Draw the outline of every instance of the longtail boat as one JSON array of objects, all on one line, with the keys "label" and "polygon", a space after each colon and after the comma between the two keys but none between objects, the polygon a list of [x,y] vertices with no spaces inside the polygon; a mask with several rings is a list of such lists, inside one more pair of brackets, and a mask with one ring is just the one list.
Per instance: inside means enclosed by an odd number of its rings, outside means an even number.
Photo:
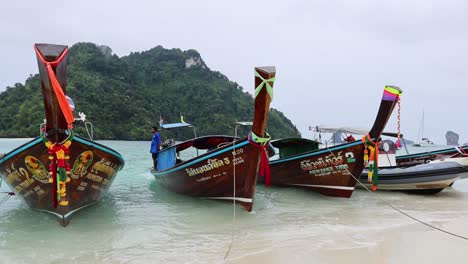
[{"label": "longtail boat", "polygon": [[66,96],[66,72],[68,47],[63,45],[35,44],[35,50],[37,57],[45,111],[46,123],[41,127],[40,136],[15,149],[0,159],[0,176],[11,188],[17,196],[22,198],[27,205],[33,209],[50,213],[57,216],[61,224],[66,227],[72,214],[98,201],[105,194],[112,183],[118,171],[124,167],[124,161],[121,155],[112,149],[74,134],[73,127],[74,120],[73,112]]},{"label": "longtail boat", "polygon": [[[318,142],[302,139],[288,139],[278,140],[271,143],[274,147],[279,148],[280,154],[279,159],[270,161],[271,175],[271,185],[287,187],[298,187],[316,191],[324,195],[338,197],[350,197],[355,187],[358,178],[365,167],[365,163],[369,162],[373,167],[372,172],[376,172],[378,151],[375,150],[379,143],[381,134],[402,92],[398,87],[392,86],[385,86],[384,92],[376,119],[372,128],[368,134],[361,140],[343,144],[331,146],[324,149],[319,149]],[[378,179],[376,174],[374,180],[374,189],[378,184]]]},{"label": "longtail boat", "polygon": [[[174,192],[191,196],[212,199],[232,201],[240,204],[248,211],[252,210],[257,178],[257,173],[260,169],[260,175],[265,175],[268,169],[268,158],[265,150],[268,146],[269,136],[265,132],[270,104],[273,94],[273,84],[276,73],[275,67],[256,67],[255,72],[255,107],[253,123],[251,131],[247,137],[239,140],[235,137],[225,136],[206,136],[197,138],[168,146],[158,153],[158,164],[157,171],[151,171],[158,183]],[[207,152],[184,161],[180,152],[190,147]]]}]

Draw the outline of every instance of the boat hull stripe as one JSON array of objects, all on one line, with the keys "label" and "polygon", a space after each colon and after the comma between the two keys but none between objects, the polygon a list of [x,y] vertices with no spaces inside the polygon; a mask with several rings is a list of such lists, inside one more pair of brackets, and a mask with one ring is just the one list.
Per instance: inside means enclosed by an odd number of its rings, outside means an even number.
[{"label": "boat hull stripe", "polygon": [[234,145],[236,146],[231,146],[221,150],[200,158],[192,161],[186,164],[184,164],[178,167],[173,168],[163,171],[151,172],[155,175],[160,175],[169,173],[183,169],[193,165],[202,161],[218,155],[231,150],[235,148],[239,148],[249,144],[249,143],[250,142],[246,141],[241,143]]},{"label": "boat hull stripe", "polygon": [[253,199],[251,198],[233,197],[204,197],[202,198],[208,199],[225,200],[234,200],[242,202],[252,203],[253,201]]},{"label": "boat hull stripe", "polygon": [[287,162],[288,161],[295,160],[303,158],[317,155],[342,149],[345,149],[349,147],[356,146],[362,144],[362,142],[360,141],[357,141],[350,143],[323,149],[316,151],[309,152],[301,155],[293,156],[289,158],[287,158],[269,161],[271,165],[279,163]]},{"label": "boat hull stripe", "polygon": [[333,189],[346,190],[351,190],[351,191],[355,189],[355,187],[344,186],[340,186],[324,185],[319,185],[301,184],[289,184],[287,185],[298,186],[310,187],[319,188]]}]

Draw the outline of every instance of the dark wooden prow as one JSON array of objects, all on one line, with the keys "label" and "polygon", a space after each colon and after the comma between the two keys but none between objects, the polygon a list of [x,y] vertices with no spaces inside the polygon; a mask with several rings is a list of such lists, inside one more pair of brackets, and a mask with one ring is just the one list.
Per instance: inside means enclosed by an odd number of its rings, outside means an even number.
[{"label": "dark wooden prow", "polygon": [[[266,84],[263,84],[263,87],[260,91],[255,97],[254,108],[254,115],[252,127],[252,133],[259,137],[267,137],[265,132],[267,124],[268,116],[270,108],[270,104],[272,100],[273,93],[270,95],[267,90]],[[252,188],[250,192],[255,193],[256,184],[257,180],[257,176],[259,165],[262,165],[260,161],[261,161],[262,150],[259,148],[257,148],[257,158],[256,163],[252,161],[256,160],[252,155],[252,160],[248,162],[253,162],[250,167],[254,168],[252,172],[256,177],[248,177],[244,183],[244,188]],[[268,80],[276,76],[276,71],[275,67],[256,67],[255,72],[262,77],[255,76],[255,90],[262,84],[263,80]],[[252,208],[253,203],[244,203],[240,202],[246,210],[250,212]],[[271,87],[273,87],[273,81],[268,82]],[[268,162],[268,158],[266,158],[266,162]]]},{"label": "dark wooden prow", "polygon": [[387,85],[384,89],[384,93],[381,102],[378,113],[373,126],[369,132],[369,136],[373,139],[377,140],[382,133],[390,117],[396,104],[398,103],[399,97],[403,91],[399,87]]},{"label": "dark wooden prow", "polygon": [[66,94],[66,63],[68,47],[63,45],[43,44],[36,44],[34,45],[36,52],[43,96],[46,120],[46,137],[53,142],[60,142],[67,137],[66,133],[68,125],[64,115],[61,109],[56,95],[53,89],[49,76],[46,63],[50,63],[57,79],[64,93]]},{"label": "dark wooden prow", "polygon": [[[267,121],[270,108],[270,104],[273,98],[271,98],[267,91],[267,87],[263,87],[263,88],[260,92],[255,99],[255,108],[252,130],[253,133],[260,137],[264,137],[267,124]],[[261,76],[266,80],[267,80],[276,76],[276,70],[274,66],[269,66],[265,67],[256,67],[255,69],[259,74]],[[262,82],[261,78],[255,76],[255,88],[259,86]],[[273,87],[273,81],[268,83]]]}]

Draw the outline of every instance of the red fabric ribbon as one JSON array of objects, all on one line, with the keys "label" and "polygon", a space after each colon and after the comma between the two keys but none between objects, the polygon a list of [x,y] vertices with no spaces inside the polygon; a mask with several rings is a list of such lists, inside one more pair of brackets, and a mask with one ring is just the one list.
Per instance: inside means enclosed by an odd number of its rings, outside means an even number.
[{"label": "red fabric ribbon", "polygon": [[268,155],[266,149],[268,145],[268,142],[264,145],[254,142],[251,137],[250,132],[248,138],[250,144],[255,147],[261,149],[261,154],[259,168],[259,175],[264,179],[266,187],[269,187],[271,184],[271,174],[269,164],[269,160]]},{"label": "red fabric ribbon", "polygon": [[73,128],[74,117],[71,108],[70,104],[66,98],[66,95],[65,95],[61,86],[57,79],[50,63],[47,63],[46,65],[48,72],[49,78],[58,101],[60,107],[68,125],[68,128]]}]

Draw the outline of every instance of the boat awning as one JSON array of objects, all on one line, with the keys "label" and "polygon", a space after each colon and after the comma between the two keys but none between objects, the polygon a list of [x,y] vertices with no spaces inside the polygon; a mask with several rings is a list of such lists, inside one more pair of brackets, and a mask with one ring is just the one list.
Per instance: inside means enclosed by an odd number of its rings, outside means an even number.
[{"label": "boat awning", "polygon": [[192,127],[192,125],[188,123],[172,123],[168,124],[163,124],[162,123],[161,128],[165,129],[169,129],[185,127]]},{"label": "boat awning", "polygon": [[209,150],[213,148],[217,148],[220,144],[227,143],[232,143],[235,139],[239,139],[232,136],[215,135],[213,136],[205,136],[197,138],[182,142],[176,145],[175,146],[177,152],[182,151],[190,147],[193,147],[197,149],[207,149]]},{"label": "boat awning", "polygon": [[236,122],[236,124],[244,126],[252,126],[253,124],[253,122],[249,121],[245,122]]},{"label": "boat awning", "polygon": [[[353,127],[344,127],[324,126],[316,126],[314,130],[315,132],[330,133],[339,133],[339,132],[343,133],[352,134],[365,135],[371,130],[369,129]],[[387,136],[393,137],[397,137],[398,134],[393,132],[383,132],[382,135]],[[400,137],[403,138],[403,134],[400,134]]]},{"label": "boat awning", "polygon": [[316,126],[314,131],[317,132],[330,133],[334,133],[339,132],[353,134],[359,134],[364,135],[368,133],[370,129],[351,127],[344,127],[324,126]]}]

